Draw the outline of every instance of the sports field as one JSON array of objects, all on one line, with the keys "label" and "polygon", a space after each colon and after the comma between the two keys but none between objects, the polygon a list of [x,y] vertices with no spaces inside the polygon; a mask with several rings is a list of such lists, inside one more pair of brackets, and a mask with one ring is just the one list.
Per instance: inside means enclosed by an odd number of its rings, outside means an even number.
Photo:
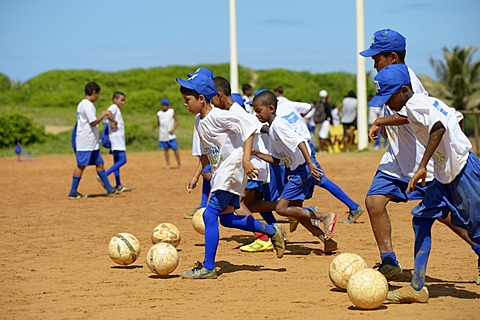
[{"label": "sports field", "polygon": [[[320,242],[300,227],[288,237],[285,256],[278,260],[273,252],[257,253],[242,253],[237,248],[253,239],[251,234],[221,227],[221,238],[217,255],[218,280],[184,280],[178,275],[203,257],[203,237],[194,231],[189,220],[183,218],[183,214],[198,205],[200,190],[188,195],[183,186],[193,173],[196,159],[187,152],[182,152],[183,168],[179,170],[164,170],[163,153],[128,153],[128,162],[122,169],[122,183],[136,190],[107,198],[95,178],[94,166],[87,168],[79,188],[80,192],[90,195],[88,199],[68,200],[67,196],[75,163],[74,155],[39,157],[36,161],[19,163],[15,158],[0,158],[0,220],[2,240],[0,270],[0,319],[329,319],[479,319],[480,287],[476,285],[477,261],[473,251],[447,228],[437,222],[433,229],[433,248],[427,271],[427,283],[431,297],[428,304],[397,305],[385,304],[379,310],[365,311],[354,308],[345,293],[335,290],[328,277],[328,267],[334,256],[320,255]],[[381,152],[316,155],[329,178],[338,184],[355,200],[362,203],[381,156]],[[179,247],[180,265],[169,277],[154,276],[146,266],[145,256],[151,245],[151,231],[161,222],[171,222],[180,229],[182,239]],[[413,265],[413,236],[410,212],[415,203],[389,205],[395,249],[407,276],[399,282],[390,282],[391,286],[401,286],[408,283]],[[334,238],[340,245],[340,252],[353,252],[361,255],[370,267],[380,260],[366,212],[355,225],[339,225]],[[118,232],[130,232],[140,240],[142,249],[139,259],[130,267],[115,266],[107,254],[108,241]],[[345,212],[345,206],[321,189],[316,188],[314,198],[306,203],[332,211]],[[113,163],[110,155],[104,155],[107,167]]]}]

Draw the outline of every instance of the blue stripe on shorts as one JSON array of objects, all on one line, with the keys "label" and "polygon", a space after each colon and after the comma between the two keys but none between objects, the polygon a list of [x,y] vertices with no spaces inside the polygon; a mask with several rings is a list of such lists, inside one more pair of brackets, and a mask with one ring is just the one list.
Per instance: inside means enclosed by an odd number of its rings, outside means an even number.
[{"label": "blue stripe on shorts", "polygon": [[425,187],[422,187],[420,183],[415,186],[415,190],[408,193],[406,192],[409,180],[404,179],[395,177],[384,173],[380,171],[377,171],[372,181],[370,188],[367,193],[367,196],[372,195],[392,195],[391,201],[396,202],[407,202],[411,200],[421,200],[425,193],[425,191],[428,186],[430,182],[427,182]]},{"label": "blue stripe on shorts", "polygon": [[92,151],[76,151],[76,155],[77,165],[82,166],[87,166],[91,165],[104,164],[104,162],[99,149]]}]

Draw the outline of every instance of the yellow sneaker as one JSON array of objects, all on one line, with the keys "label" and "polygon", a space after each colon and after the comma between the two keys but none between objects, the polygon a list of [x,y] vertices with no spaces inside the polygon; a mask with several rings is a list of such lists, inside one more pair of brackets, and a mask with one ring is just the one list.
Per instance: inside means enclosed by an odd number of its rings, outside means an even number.
[{"label": "yellow sneaker", "polygon": [[423,286],[421,290],[417,291],[410,284],[408,285],[392,291],[389,291],[387,297],[387,301],[394,303],[427,303],[429,298],[429,293],[427,287]]},{"label": "yellow sneaker", "polygon": [[246,252],[256,252],[273,251],[274,247],[270,239],[267,240],[269,241],[264,241],[260,239],[257,239],[250,244],[240,247],[240,250]]},{"label": "yellow sneaker", "polygon": [[287,217],[288,219],[289,225],[289,229],[291,233],[294,232],[297,228],[299,223],[295,218],[291,217]]}]

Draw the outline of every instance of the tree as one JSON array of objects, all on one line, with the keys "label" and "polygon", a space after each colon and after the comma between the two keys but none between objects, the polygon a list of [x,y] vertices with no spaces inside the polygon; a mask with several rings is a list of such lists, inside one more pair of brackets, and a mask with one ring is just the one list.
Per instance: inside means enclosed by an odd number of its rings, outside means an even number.
[{"label": "tree", "polygon": [[451,51],[447,48],[443,48],[444,60],[430,58],[430,62],[435,71],[436,75],[439,80],[438,82],[431,78],[425,75],[422,77],[422,81],[429,94],[442,100],[450,106],[458,110],[465,110],[480,106],[480,60],[472,62],[474,54],[478,49],[470,46],[463,48],[456,46]]}]

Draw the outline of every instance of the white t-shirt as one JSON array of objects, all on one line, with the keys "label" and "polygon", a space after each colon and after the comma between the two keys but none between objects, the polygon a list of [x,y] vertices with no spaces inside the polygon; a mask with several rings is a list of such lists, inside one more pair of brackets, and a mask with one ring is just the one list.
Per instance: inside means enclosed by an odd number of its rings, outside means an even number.
[{"label": "white t-shirt", "polygon": [[[378,170],[389,175],[399,178],[410,180],[418,169],[418,165],[422,159],[425,149],[423,145],[418,141],[413,132],[410,124],[398,126],[386,126],[386,130],[389,140],[389,145],[385,153],[380,162]],[[413,92],[425,95],[429,95],[413,71],[409,68],[409,73]],[[433,161],[430,161],[427,166],[427,181],[433,180]],[[384,106],[384,116],[392,115],[393,111],[387,106]],[[406,116],[403,108],[399,114]]]},{"label": "white t-shirt", "polygon": [[341,124],[340,119],[339,111],[338,108],[333,108],[331,111],[333,126],[337,126]]},{"label": "white t-shirt", "polygon": [[342,112],[341,123],[351,123],[355,122],[357,115],[357,99],[353,97],[345,97],[342,101]]},{"label": "white t-shirt", "polygon": [[[202,155],[201,150],[200,140],[196,127],[194,126],[192,142],[192,155],[195,156],[200,156]],[[200,117],[199,113],[198,115],[197,113],[196,118]]]},{"label": "white t-shirt", "polygon": [[76,151],[93,151],[99,149],[99,138],[98,127],[89,124],[97,120],[96,113],[96,109],[93,103],[87,99],[83,99],[77,106],[77,120],[76,143]]},{"label": "white t-shirt", "polygon": [[446,130],[436,150],[432,156],[434,163],[434,177],[442,183],[447,184],[453,181],[457,175],[461,172],[466,163],[472,146],[469,140],[461,129],[458,122],[459,118],[456,110],[448,106],[440,100],[420,94],[414,94],[407,102],[405,107],[407,116],[413,130],[419,142],[426,147],[427,145],[430,133],[435,123],[441,122]]},{"label": "white t-shirt", "polygon": [[256,131],[255,127],[234,112],[213,108],[202,120],[199,116],[195,120],[195,126],[200,137],[202,153],[208,157],[213,173],[210,183],[212,187],[211,191],[222,190],[227,191],[240,196],[243,195],[247,179],[242,163],[243,153],[243,142]]},{"label": "white t-shirt", "polygon": [[169,141],[176,138],[176,134],[170,134],[169,131],[170,131],[174,128],[175,122],[175,121],[174,117],[175,113],[174,109],[170,108],[165,111],[161,110],[157,112],[157,115],[159,123],[159,141]]},{"label": "white t-shirt", "polygon": [[292,129],[308,141],[311,139],[311,135],[306,124],[301,115],[309,112],[311,105],[306,103],[293,103],[285,97],[277,97],[278,102],[277,105],[276,115],[284,119],[291,125]]},{"label": "white t-shirt", "polygon": [[116,104],[112,104],[108,109],[117,123],[116,129],[112,129],[112,124],[107,120],[109,127],[109,139],[111,143],[111,150],[124,151],[126,150],[125,137],[125,133],[124,122],[120,108]]},{"label": "white t-shirt", "polygon": [[271,152],[272,156],[279,159],[281,164],[293,170],[294,170],[300,165],[305,164],[305,159],[298,146],[301,142],[305,142],[309,155],[311,152],[307,139],[295,133],[295,132],[289,123],[283,118],[276,116],[274,120],[271,124],[268,132],[272,148]]},{"label": "white t-shirt", "polygon": [[368,121],[369,125],[372,125],[376,119],[382,117],[384,113],[384,106],[380,107],[369,107],[369,112]]}]

